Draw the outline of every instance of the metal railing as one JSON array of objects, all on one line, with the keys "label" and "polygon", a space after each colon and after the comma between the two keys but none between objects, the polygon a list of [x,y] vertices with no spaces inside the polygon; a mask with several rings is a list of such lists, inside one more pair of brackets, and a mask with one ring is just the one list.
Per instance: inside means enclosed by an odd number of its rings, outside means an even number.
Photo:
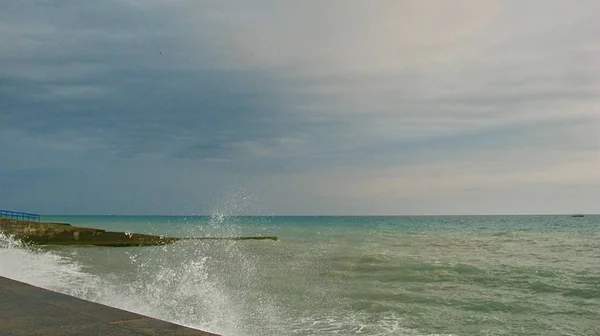
[{"label": "metal railing", "polygon": [[11,211],[5,210],[0,210],[0,218],[6,218],[16,220],[31,221],[36,222],[40,222],[40,216],[39,214],[35,214],[22,212]]}]

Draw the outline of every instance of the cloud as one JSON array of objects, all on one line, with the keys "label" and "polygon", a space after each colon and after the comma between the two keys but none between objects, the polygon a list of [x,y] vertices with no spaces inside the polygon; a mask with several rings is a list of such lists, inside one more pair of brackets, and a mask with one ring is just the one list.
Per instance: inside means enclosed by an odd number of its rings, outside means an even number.
[{"label": "cloud", "polygon": [[[466,188],[484,190],[518,189],[526,181],[536,181],[536,190],[560,180],[596,185],[599,176],[581,169],[597,166],[600,120],[600,49],[595,42],[600,26],[594,15],[600,8],[595,1],[580,1],[576,6],[559,1],[516,3],[496,1],[384,1],[372,3],[345,1],[282,3],[270,1],[209,3],[193,1],[112,0],[95,3],[68,1],[10,2],[0,14],[0,173],[0,188],[17,197],[0,196],[0,201],[26,204],[26,195],[70,185],[71,191],[38,200],[42,210],[67,199],[77,204],[63,210],[96,209],[75,196],[88,190],[90,199],[101,199],[99,209],[182,211],[180,204],[206,203],[228,185],[250,186],[264,194],[261,198],[290,212],[321,212],[356,209],[366,212],[394,212],[393,200],[414,197],[425,204],[418,209],[449,209],[430,186],[443,188],[445,200]],[[470,195],[453,204],[458,209],[477,208]],[[498,196],[498,210],[516,208],[505,196]],[[411,185],[402,192],[394,187],[384,192],[383,186]],[[121,202],[127,198],[139,200],[129,208]],[[339,195],[351,192],[344,186],[352,184],[352,200]],[[302,192],[292,196],[279,185]],[[168,194],[171,204],[161,204]],[[121,201],[112,198],[118,189]]]}]

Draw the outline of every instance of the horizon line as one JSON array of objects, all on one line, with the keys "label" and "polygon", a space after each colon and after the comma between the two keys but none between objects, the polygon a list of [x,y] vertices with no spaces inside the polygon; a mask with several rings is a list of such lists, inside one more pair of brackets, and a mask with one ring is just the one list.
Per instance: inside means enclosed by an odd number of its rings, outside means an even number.
[{"label": "horizon line", "polygon": [[[600,213],[586,213],[574,212],[572,213],[507,213],[503,214],[499,213],[491,214],[441,214],[247,214],[225,215],[223,217],[449,217],[472,216],[561,216],[584,215],[593,216],[600,215]],[[216,216],[213,214],[128,214],[39,214],[43,217],[106,217],[209,217]]]}]

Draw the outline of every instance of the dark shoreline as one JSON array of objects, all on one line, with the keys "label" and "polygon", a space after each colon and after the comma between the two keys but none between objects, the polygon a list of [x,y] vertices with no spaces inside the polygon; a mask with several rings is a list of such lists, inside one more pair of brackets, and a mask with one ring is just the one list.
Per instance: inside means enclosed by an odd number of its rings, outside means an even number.
[{"label": "dark shoreline", "polygon": [[58,336],[75,335],[122,336],[149,335],[218,336],[217,334],[207,332],[179,325],[77,298],[37,287],[0,276],[0,334],[8,336],[43,335],[54,335]]}]

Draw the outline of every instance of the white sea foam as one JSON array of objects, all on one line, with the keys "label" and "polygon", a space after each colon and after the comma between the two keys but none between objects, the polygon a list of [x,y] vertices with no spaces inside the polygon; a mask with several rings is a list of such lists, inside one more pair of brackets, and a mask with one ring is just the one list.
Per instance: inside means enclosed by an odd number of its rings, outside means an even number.
[{"label": "white sea foam", "polygon": [[[186,255],[184,259],[173,263],[174,254],[180,247],[145,249],[144,253],[133,253],[129,250],[131,264],[128,272],[103,276],[87,273],[81,263],[77,262],[77,252],[72,252],[73,257],[69,256],[68,249],[60,250],[43,250],[28,247],[5,235],[0,235],[0,275],[44,288],[90,300],[96,302],[197,328],[205,329],[229,335],[243,335],[247,333],[238,322],[237,316],[244,316],[243,312],[239,312],[237,303],[229,293],[224,292],[215,279],[208,276],[206,269],[207,258],[190,252],[189,248],[180,251]],[[119,253],[126,253],[127,249],[113,250]]]},{"label": "white sea foam", "polygon": [[0,233],[0,275],[16,280],[38,286],[63,292],[72,286],[78,291],[74,294],[81,294],[85,288],[81,288],[81,284],[89,284],[95,288],[93,277],[81,271],[80,267],[66,258],[53,253],[32,248],[25,245],[9,236]]}]

